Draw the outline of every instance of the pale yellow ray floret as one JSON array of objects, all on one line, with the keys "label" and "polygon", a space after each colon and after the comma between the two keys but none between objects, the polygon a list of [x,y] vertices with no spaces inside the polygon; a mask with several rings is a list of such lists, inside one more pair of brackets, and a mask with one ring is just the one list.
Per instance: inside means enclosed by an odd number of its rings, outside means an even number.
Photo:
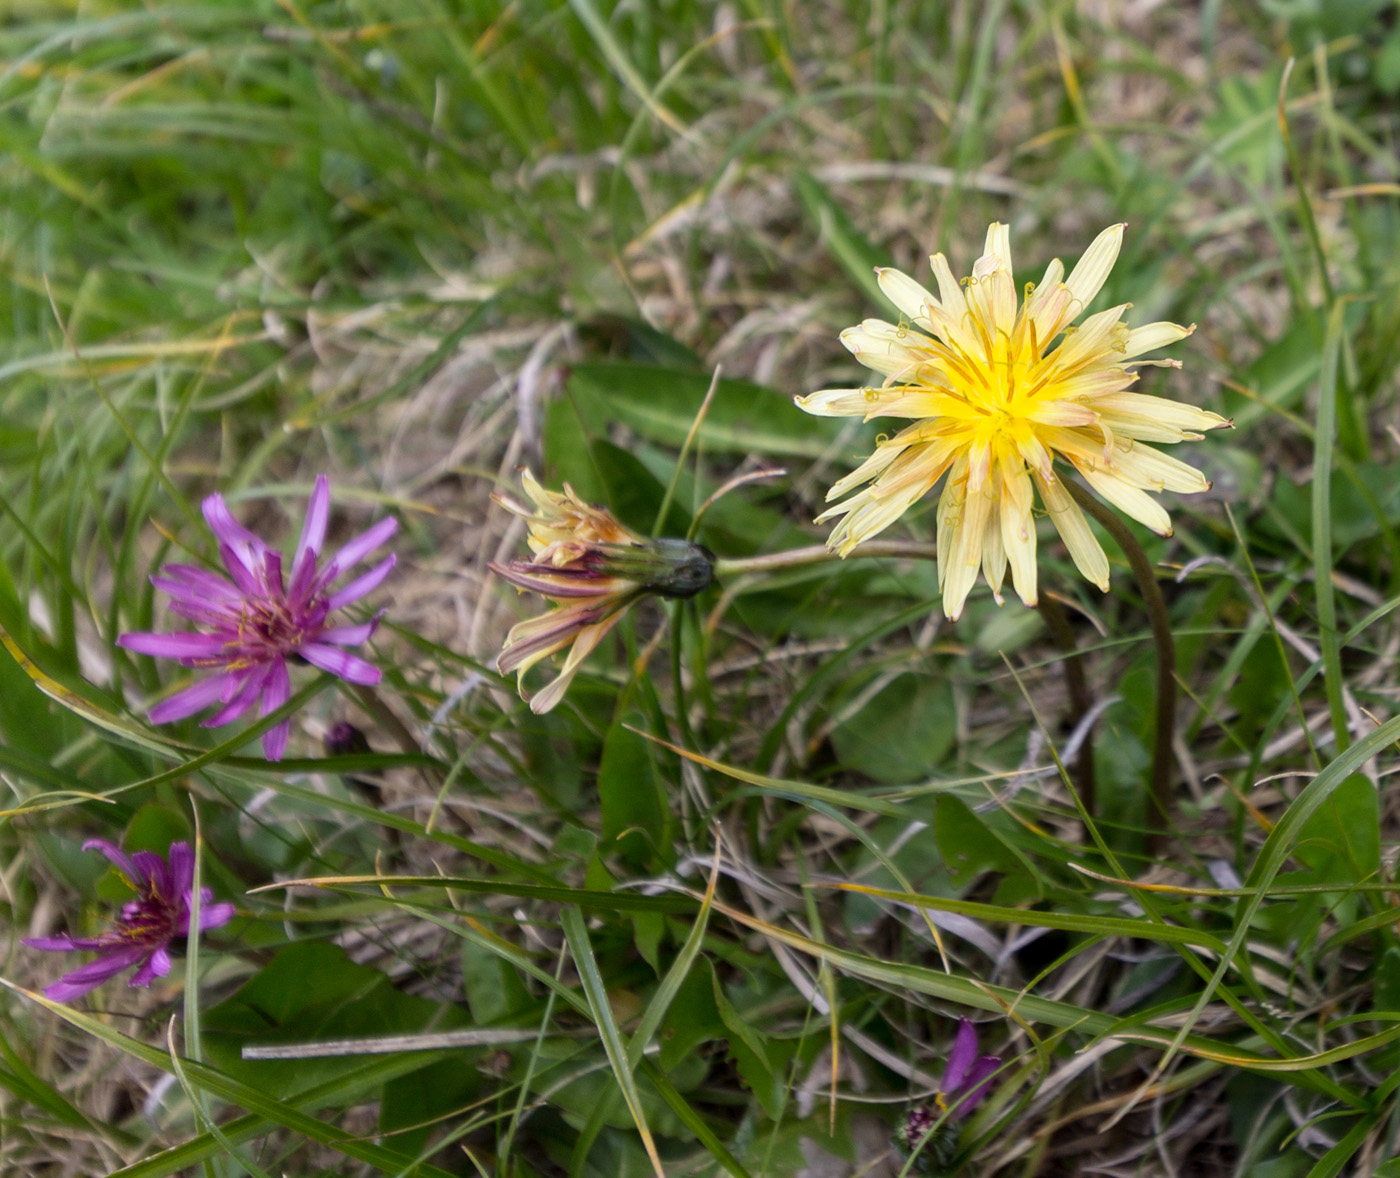
[{"label": "pale yellow ray floret", "polygon": [[899,433],[880,439],[872,456],[830,489],[828,502],[864,487],[817,518],[839,520],[827,543],[843,556],[888,526],[943,479],[937,514],[938,573],[944,608],[950,618],[958,617],[980,569],[998,601],[1008,569],[1017,594],[1030,606],[1037,598],[1034,502],[1037,494],[1082,575],[1103,589],[1108,587],[1108,561],[1078,505],[1060,482],[1055,461],[1068,462],[1102,498],[1161,535],[1171,535],[1170,517],[1150,492],[1204,492],[1210,485],[1200,471],[1147,445],[1197,440],[1203,432],[1230,424],[1224,417],[1194,406],[1129,391],[1143,365],[1179,367],[1179,361],[1143,358],[1190,335],[1194,328],[1161,321],[1132,328],[1121,322],[1127,303],[1076,321],[1101,289],[1119,255],[1124,225],[1101,232],[1067,277],[1058,259],[1017,299],[1008,226],[994,222],[970,277],[960,284],[942,253],[930,258],[938,295],[896,269],[879,269],[878,284],[902,315],[897,324],[871,318],[841,333],[841,341],[861,363],[884,378],[878,386],[822,390],[797,399],[798,406],[815,415],[912,419]]}]

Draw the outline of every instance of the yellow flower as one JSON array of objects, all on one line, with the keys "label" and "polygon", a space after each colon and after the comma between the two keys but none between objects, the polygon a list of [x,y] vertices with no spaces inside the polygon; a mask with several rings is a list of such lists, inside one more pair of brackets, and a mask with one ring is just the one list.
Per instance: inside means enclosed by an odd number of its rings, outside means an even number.
[{"label": "yellow flower", "polygon": [[516,671],[520,685],[528,668],[551,654],[570,649],[559,676],[533,699],[520,687],[533,712],[543,715],[559,703],[583,661],[637,600],[650,594],[675,598],[693,596],[711,584],[714,559],[705,547],[680,540],[647,540],[630,531],[603,509],[584,503],[566,483],[562,493],[544,489],[527,469],[521,481],[534,509],[497,495],[494,501],[529,522],[528,542],[533,558],[488,566],[515,587],[547,597],[560,607],[512,627],[496,663],[502,674]]},{"label": "yellow flower", "polygon": [[822,390],[796,400],[800,408],[820,416],[895,417],[916,419],[894,437],[879,439],[875,453],[830,489],[830,501],[867,482],[867,487],[817,518],[841,518],[827,543],[844,557],[858,544],[882,531],[947,474],[937,513],[938,572],[944,611],[956,620],[981,567],[997,601],[1008,564],[1015,590],[1028,606],[1037,602],[1032,483],[1081,574],[1106,591],[1109,562],[1080,510],[1056,475],[1054,460],[1068,461],[1100,496],[1162,536],[1171,535],[1170,518],[1148,491],[1201,492],[1211,486],[1200,471],[1142,443],[1175,443],[1232,423],[1216,414],[1186,404],[1130,392],[1139,365],[1180,366],[1179,361],[1137,359],[1192,334],[1193,328],[1160,321],[1132,329],[1119,321],[1130,303],[1111,308],[1072,325],[1099,292],[1119,253],[1124,225],[1112,226],[1098,236],[1066,279],[1060,260],[1051,261],[1039,285],[1029,285],[1018,308],[1007,225],[992,223],[971,276],[959,285],[942,253],[931,257],[939,297],[896,269],[879,269],[879,285],[902,315],[899,325],[871,319],[842,333],[841,341],[863,364],[886,378],[878,387]]}]

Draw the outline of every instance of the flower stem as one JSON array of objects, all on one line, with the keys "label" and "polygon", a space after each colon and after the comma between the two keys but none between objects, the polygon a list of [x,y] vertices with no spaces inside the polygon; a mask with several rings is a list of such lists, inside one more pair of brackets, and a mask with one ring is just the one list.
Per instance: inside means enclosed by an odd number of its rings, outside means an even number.
[{"label": "flower stem", "polygon": [[[1054,643],[1064,653],[1063,668],[1070,701],[1072,723],[1077,724],[1089,713],[1092,705],[1083,658],[1076,647],[1073,630],[1063,607],[1055,597],[1042,593],[1039,598],[1037,608]],[[1096,788],[1093,753],[1093,740],[1090,732],[1081,743],[1074,766],[1075,784],[1086,812],[1094,816]]]},{"label": "flower stem", "polygon": [[[717,576],[776,572],[841,558],[836,552],[822,545],[744,558],[720,558],[713,567]],[[935,544],[913,542],[872,540],[861,543],[850,555],[854,557],[904,558],[936,560]]]},{"label": "flower stem", "polygon": [[1173,751],[1176,703],[1176,660],[1174,640],[1168,613],[1152,564],[1131,530],[1113,513],[1078,483],[1066,478],[1062,484],[1079,505],[1106,530],[1126,557],[1137,581],[1147,612],[1157,655],[1157,694],[1156,723],[1148,820],[1155,833],[1150,841],[1154,845],[1159,844],[1167,828],[1172,798],[1173,772]]}]

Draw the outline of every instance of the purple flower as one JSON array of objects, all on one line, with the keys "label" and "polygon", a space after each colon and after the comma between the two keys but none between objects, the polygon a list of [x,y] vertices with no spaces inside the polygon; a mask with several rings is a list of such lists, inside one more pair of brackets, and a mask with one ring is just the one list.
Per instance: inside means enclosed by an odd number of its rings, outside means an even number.
[{"label": "purple flower", "polygon": [[896,1143],[907,1155],[916,1155],[918,1172],[943,1171],[950,1167],[958,1151],[961,1121],[968,1116],[985,1097],[1002,1062],[996,1055],[978,1055],[977,1031],[969,1020],[963,1017],[933,1105],[921,1105],[910,1109],[896,1133]]},{"label": "purple flower", "polygon": [[[379,617],[358,625],[328,626],[330,613],[367,595],[383,581],[396,563],[392,555],[333,593],[329,586],[394,534],[398,521],[387,517],[347,544],[318,572],[317,565],[329,518],[330,492],[326,475],[317,477],[287,584],[282,575],[282,556],[236,522],[219,494],[206,498],[201,506],[231,580],[193,565],[172,564],[150,581],[171,597],[170,611],[203,627],[208,632],[124,633],[116,644],[139,653],[175,659],[188,668],[218,669],[218,673],[179,692],[150,709],[149,719],[158,724],[182,719],[216,704],[223,705],[201,724],[210,728],[234,721],[260,700],[260,716],[266,716],[286,702],[292,692],[286,659],[296,657],[352,683],[374,686],[382,675],[371,663],[337,648],[362,644],[375,632]],[[280,761],[286,748],[291,722],[285,721],[262,735],[267,760]]]},{"label": "purple flower", "polygon": [[[171,844],[167,858],[150,851],[137,851],[129,856],[113,843],[93,838],[82,845],[84,850],[98,849],[115,867],[137,896],[124,904],[113,928],[94,938],[79,938],[68,935],[24,939],[22,943],[33,948],[56,951],[84,950],[98,952],[97,959],[73,971],[46,988],[45,995],[53,1001],[66,1002],[83,995],[128,968],[139,966],[128,985],[147,986],[157,977],[168,975],[171,965],[168,947],[173,940],[189,935],[195,859],[189,844],[181,840]],[[212,890],[201,887],[199,931],[220,927],[232,918],[236,910],[232,903],[212,903]]]},{"label": "purple flower", "polygon": [[996,1055],[978,1055],[978,1038],[974,1025],[965,1017],[961,1019],[953,1050],[947,1062],[937,1098],[938,1106],[955,1118],[967,1117],[985,1097],[991,1086],[994,1073],[999,1069],[1002,1060]]}]

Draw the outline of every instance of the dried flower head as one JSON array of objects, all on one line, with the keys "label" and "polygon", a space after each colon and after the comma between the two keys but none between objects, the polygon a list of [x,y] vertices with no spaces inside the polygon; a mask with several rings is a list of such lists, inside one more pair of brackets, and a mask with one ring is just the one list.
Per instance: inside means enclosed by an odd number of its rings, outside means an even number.
[{"label": "dried flower head", "polygon": [[1143,364],[1179,367],[1179,361],[1138,358],[1188,336],[1195,329],[1161,321],[1132,329],[1119,321],[1130,303],[1111,308],[1072,325],[1101,289],[1119,253],[1124,225],[1112,226],[1097,237],[1067,278],[1058,259],[1018,305],[1007,225],[993,223],[970,278],[959,285],[942,253],[931,258],[939,296],[895,269],[880,269],[879,285],[903,315],[899,325],[871,319],[841,333],[842,342],[861,362],[886,378],[878,387],[824,390],[797,399],[798,406],[815,415],[912,418],[915,423],[879,442],[873,456],[831,488],[828,501],[867,483],[871,484],[818,519],[841,518],[827,543],[843,555],[888,526],[947,474],[937,513],[938,572],[944,611],[956,620],[980,568],[998,600],[1008,564],[1016,592],[1028,606],[1037,602],[1036,535],[1032,511],[1035,488],[1081,574],[1104,590],[1108,587],[1109,562],[1079,508],[1059,480],[1054,460],[1068,461],[1099,495],[1160,535],[1172,534],[1167,512],[1146,492],[1201,492],[1210,487],[1201,472],[1142,443],[1175,443],[1231,423],[1208,410],[1128,391]]},{"label": "dried flower head", "polygon": [[[353,683],[374,686],[382,673],[370,663],[340,648],[365,643],[378,625],[379,615],[362,624],[330,626],[331,613],[366,596],[388,576],[397,559],[391,555],[334,593],[330,586],[394,534],[398,521],[387,517],[347,544],[318,571],[317,566],[329,519],[330,493],[326,475],[318,475],[287,582],[283,582],[282,555],[235,521],[220,494],[204,499],[202,511],[214,535],[231,580],[196,566],[173,564],[151,579],[153,585],[171,596],[170,612],[204,627],[204,632],[122,633],[117,645],[147,655],[177,659],[183,666],[216,671],[214,675],[176,693],[149,710],[153,724],[176,721],[219,703],[223,707],[201,724],[216,727],[237,719],[260,699],[260,716],[268,716],[291,696],[287,659],[299,659]],[[282,759],[291,726],[286,720],[262,735],[263,750],[270,761]]]},{"label": "dried flower head", "polygon": [[[84,850],[97,849],[110,861],[137,896],[124,904],[111,929],[90,939],[68,935],[23,939],[26,946],[51,951],[96,951],[97,957],[46,988],[45,996],[62,1003],[77,998],[129,968],[139,967],[128,983],[133,987],[149,985],[155,978],[167,975],[171,969],[170,943],[189,934],[193,898],[194,854],[188,843],[181,841],[170,844],[168,858],[145,850],[128,855],[109,841],[94,839],[84,843]],[[231,921],[236,909],[232,903],[214,903],[211,889],[200,888],[199,931],[217,928]]]},{"label": "dried flower head", "polygon": [[[675,539],[647,540],[630,531],[605,510],[583,502],[566,483],[562,493],[544,489],[529,470],[522,471],[522,485],[534,508],[499,495],[493,497],[500,505],[528,522],[531,559],[489,564],[492,570],[521,590],[540,594],[559,606],[544,615],[516,624],[510,631],[496,664],[502,674],[516,671],[522,697],[530,700],[531,710],[540,715],[557,706],[582,663],[632,605],[648,594],[681,599],[702,592],[713,579],[713,556],[702,546]],[[523,675],[535,663],[567,647],[569,652],[558,677],[532,699],[523,689]]]}]

